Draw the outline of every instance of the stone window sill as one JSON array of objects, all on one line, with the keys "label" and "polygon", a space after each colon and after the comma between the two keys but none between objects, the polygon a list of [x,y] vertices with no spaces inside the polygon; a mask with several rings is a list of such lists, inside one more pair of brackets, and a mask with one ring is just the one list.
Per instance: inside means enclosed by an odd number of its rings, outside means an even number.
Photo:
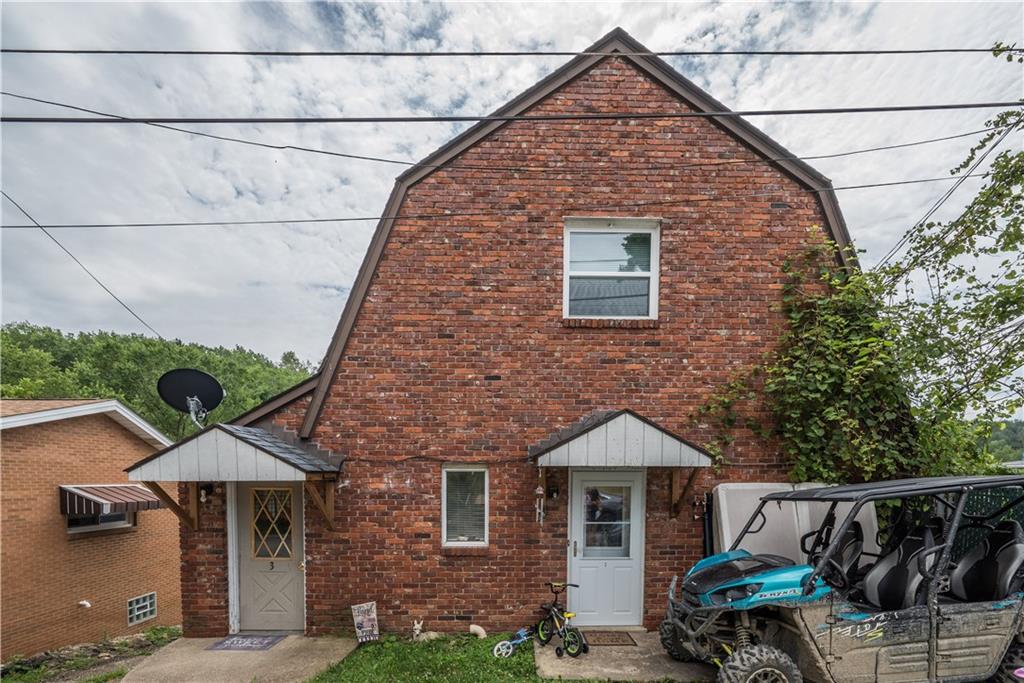
[{"label": "stone window sill", "polygon": [[562,326],[569,328],[589,328],[593,329],[604,328],[645,329],[657,329],[659,325],[659,321],[655,319],[603,319],[599,318],[595,319],[585,318],[562,318]]},{"label": "stone window sill", "polygon": [[441,556],[464,557],[485,557],[490,555],[490,546],[471,546],[467,547],[457,546],[442,546],[441,551]]}]

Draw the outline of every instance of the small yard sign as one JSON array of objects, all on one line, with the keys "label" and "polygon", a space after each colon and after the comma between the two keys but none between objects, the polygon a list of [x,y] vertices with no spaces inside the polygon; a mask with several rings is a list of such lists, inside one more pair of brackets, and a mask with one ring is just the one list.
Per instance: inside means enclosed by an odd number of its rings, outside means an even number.
[{"label": "small yard sign", "polygon": [[371,641],[379,640],[379,629],[376,611],[376,601],[352,606],[352,610],[357,640],[361,643]]}]

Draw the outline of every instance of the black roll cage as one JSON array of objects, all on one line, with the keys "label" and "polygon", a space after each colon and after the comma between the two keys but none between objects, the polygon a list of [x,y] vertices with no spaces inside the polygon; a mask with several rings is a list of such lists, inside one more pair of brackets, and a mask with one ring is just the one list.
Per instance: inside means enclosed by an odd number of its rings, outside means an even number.
[{"label": "black roll cage", "polygon": [[[945,520],[942,538],[944,542],[927,550],[919,556],[919,565],[923,570],[926,566],[924,559],[940,552],[939,560],[933,563],[931,570],[921,572],[931,584],[935,582],[942,568],[948,564],[954,538],[963,517],[976,524],[983,523],[1002,515],[1024,500],[1024,493],[989,515],[977,515],[965,514],[963,510],[969,495],[972,491],[1019,487],[1024,489],[1024,477],[1007,477],[1010,481],[983,480],[978,482],[962,481],[937,488],[924,486],[916,492],[913,487],[902,488],[889,485],[879,485],[878,490],[859,492],[857,496],[828,498],[814,496],[806,492],[802,495],[770,494],[761,499],[758,506],[730,547],[729,551],[738,550],[744,537],[749,533],[759,533],[768,521],[763,511],[768,502],[776,502],[781,509],[782,502],[832,503],[815,536],[812,548],[816,546],[826,532],[830,519],[834,527],[835,509],[841,501],[853,503],[838,530],[832,530],[827,546],[807,579],[803,589],[805,596],[814,593],[816,580],[821,577],[838,548],[838,540],[843,538],[865,504],[883,500],[903,500],[921,497],[928,497],[936,500],[952,512],[952,517]],[[956,502],[952,503],[941,497],[946,494],[956,494]],[[756,530],[752,530],[753,523],[760,518],[761,523]]]}]

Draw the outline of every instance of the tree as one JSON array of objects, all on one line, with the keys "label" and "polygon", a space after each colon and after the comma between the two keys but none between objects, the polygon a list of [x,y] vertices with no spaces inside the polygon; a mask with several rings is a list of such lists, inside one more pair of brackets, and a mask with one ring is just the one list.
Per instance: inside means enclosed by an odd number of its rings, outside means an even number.
[{"label": "tree", "polygon": [[[774,433],[792,464],[793,479],[839,482],[991,471],[1007,452],[989,437],[1024,401],[1024,161],[1022,148],[1001,146],[1022,130],[1024,108],[1003,112],[987,123],[989,129],[952,174],[962,176],[973,174],[987,158],[994,155],[980,191],[955,219],[943,222],[929,220],[934,210],[905,234],[893,256],[869,271],[839,266],[831,244],[814,248],[784,265],[789,281],[783,293],[782,309],[788,324],[777,350],[749,375],[736,378],[698,412],[702,418],[713,417],[717,430],[711,448],[724,453],[738,424]],[[774,422],[769,428],[739,411],[760,385]]]},{"label": "tree", "polygon": [[275,364],[264,356],[242,347],[232,349],[208,347],[179,341],[104,332],[65,334],[55,329],[22,322],[5,325],[0,334],[0,357],[3,363],[0,379],[0,396],[7,398],[114,398],[120,400],[169,436],[176,437],[195,431],[195,426],[163,403],[156,392],[156,381],[165,371],[179,367],[193,367],[212,374],[226,387],[227,395],[223,403],[211,415],[212,420],[226,421],[309,377],[309,365],[290,352],[286,352],[280,364]]}]

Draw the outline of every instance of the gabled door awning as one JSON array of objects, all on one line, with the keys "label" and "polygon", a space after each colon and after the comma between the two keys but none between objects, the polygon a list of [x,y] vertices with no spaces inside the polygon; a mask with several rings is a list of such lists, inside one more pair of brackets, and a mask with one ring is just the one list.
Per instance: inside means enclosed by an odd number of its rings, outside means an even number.
[{"label": "gabled door awning", "polygon": [[126,470],[130,480],[147,482],[248,481],[301,481],[336,476],[340,468],[340,459],[332,458],[331,454],[314,448],[301,448],[264,429],[224,424],[216,424],[136,463]]},{"label": "gabled door awning", "polygon": [[628,409],[595,411],[568,427],[529,447],[529,454],[538,466],[599,467],[706,467],[712,465],[710,453],[699,447],[686,441],[653,422]]},{"label": "gabled door awning", "polygon": [[59,486],[60,512],[64,515],[103,515],[122,512],[133,512],[164,507],[159,498],[144,486],[133,484],[123,484],[119,485],[63,485]]}]

